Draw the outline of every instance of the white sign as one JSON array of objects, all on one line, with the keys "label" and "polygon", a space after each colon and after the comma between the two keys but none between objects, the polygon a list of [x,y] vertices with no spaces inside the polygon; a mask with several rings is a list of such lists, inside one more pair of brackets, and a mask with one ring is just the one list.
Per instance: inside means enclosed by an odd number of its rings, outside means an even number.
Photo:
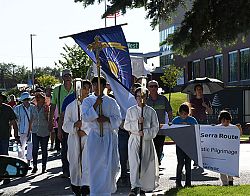
[{"label": "white sign", "polygon": [[235,126],[227,126],[229,127],[219,126],[201,125],[200,128],[201,150],[202,155],[203,167],[204,168],[215,172],[220,173],[226,174],[232,176],[239,176],[239,159],[240,133],[239,129]]}]

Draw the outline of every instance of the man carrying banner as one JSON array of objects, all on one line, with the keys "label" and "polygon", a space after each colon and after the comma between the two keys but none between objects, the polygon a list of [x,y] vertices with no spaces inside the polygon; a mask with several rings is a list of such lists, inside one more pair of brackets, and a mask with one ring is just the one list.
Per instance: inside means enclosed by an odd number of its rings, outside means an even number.
[{"label": "man carrying banner", "polygon": [[[106,81],[104,77],[100,77],[100,86],[101,96],[96,96],[99,94],[98,83],[98,77],[94,77],[92,80],[92,83],[94,94],[84,99],[82,105],[82,117],[83,121],[87,122],[88,139],[87,146],[87,158],[88,162],[89,170],[90,196],[109,196],[117,190],[116,183],[120,169],[118,150],[118,144],[117,131],[121,123],[121,118],[120,109],[118,105],[114,99],[110,97],[103,94],[103,91],[106,85]],[[98,115],[99,107],[102,107],[102,115]],[[102,123],[102,130],[103,136],[100,135],[101,127]]]},{"label": "man carrying banner", "polygon": [[[158,162],[153,142],[153,138],[155,138],[158,132],[159,128],[159,124],[158,120],[157,115],[154,109],[146,105],[143,107],[142,100],[144,98],[144,104],[148,95],[148,91],[142,96],[141,88],[136,88],[135,94],[137,105],[130,107],[127,111],[126,117],[125,119],[124,128],[131,133],[129,138],[128,147],[128,153],[130,169],[131,192],[130,193],[131,196],[136,195],[139,191],[139,194],[145,194],[145,191],[151,191],[155,189],[157,185],[159,177]],[[140,136],[143,140],[142,143],[142,148],[141,159],[139,153]],[[144,125],[141,131],[140,124]],[[141,111],[143,109],[143,113]],[[142,118],[141,114],[143,114]]]},{"label": "man carrying banner", "polygon": [[[85,195],[89,194],[89,185],[87,165],[87,160],[86,156],[87,150],[86,146],[87,138],[86,125],[83,121],[78,119],[78,111],[81,116],[81,108],[78,102],[82,103],[83,99],[88,96],[91,88],[91,84],[88,80],[83,80],[79,82],[81,82],[81,86],[78,99],[77,97],[67,106],[65,111],[64,116],[63,130],[69,134],[68,139],[68,157],[70,173],[70,178],[72,190],[77,196]],[[65,100],[68,98],[66,96]],[[81,140],[81,145],[80,143]]]}]

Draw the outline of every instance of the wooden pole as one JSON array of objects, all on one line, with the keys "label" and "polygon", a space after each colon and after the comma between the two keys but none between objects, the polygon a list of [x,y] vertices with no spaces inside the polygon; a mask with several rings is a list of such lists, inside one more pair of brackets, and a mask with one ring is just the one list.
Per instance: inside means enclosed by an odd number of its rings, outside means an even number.
[{"label": "wooden pole", "polygon": [[[101,66],[100,59],[99,55],[102,50],[102,49],[106,47],[105,44],[100,41],[100,37],[99,36],[95,36],[94,40],[95,40],[94,42],[88,45],[88,49],[89,49],[95,52],[96,62],[98,78],[98,94],[99,96],[102,95],[103,92],[101,92]],[[100,127],[100,137],[103,137],[103,123],[99,123]],[[99,116],[103,115],[102,114],[102,104],[100,104],[99,107]]]},{"label": "wooden pole", "polygon": [[[80,109],[81,102],[80,101],[81,96],[80,92],[81,94],[82,83],[82,79],[78,78],[77,77],[74,81],[74,90],[76,94],[77,107],[78,115],[78,121],[81,120],[81,116]],[[79,156],[79,170],[81,177],[82,175],[82,149],[83,151],[81,144],[81,136],[79,136],[79,151],[80,149]],[[77,130],[77,131],[81,131],[79,130],[81,129]],[[79,84],[80,81],[80,86]]]}]

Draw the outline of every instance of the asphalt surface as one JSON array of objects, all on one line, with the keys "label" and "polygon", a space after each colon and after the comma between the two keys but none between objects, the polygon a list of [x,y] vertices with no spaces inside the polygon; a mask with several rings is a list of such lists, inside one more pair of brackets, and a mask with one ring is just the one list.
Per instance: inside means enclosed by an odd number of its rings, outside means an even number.
[{"label": "asphalt surface", "polygon": [[[36,195],[41,196],[58,195],[73,195],[70,189],[70,183],[69,179],[60,178],[59,176],[61,173],[61,165],[60,156],[57,155],[55,151],[49,153],[49,159],[47,167],[47,173],[41,175],[41,162],[39,162],[38,167],[38,172],[35,174],[31,174],[31,171],[28,172],[27,176],[22,178],[12,179],[9,185],[5,186],[0,183],[0,189],[1,195]],[[170,145],[164,145],[164,155],[160,169],[160,184],[158,188],[152,193],[146,193],[147,196],[152,195],[156,195],[161,196],[168,190],[175,187],[175,179],[176,163],[175,145],[174,144]],[[250,166],[249,162],[250,148],[250,144],[240,144],[240,178],[235,178],[234,183],[236,185],[246,184],[250,184]],[[192,185],[221,185],[219,178],[219,174],[207,170],[203,171],[202,169],[192,169]],[[123,187],[119,186],[117,192],[113,195],[115,196],[128,195],[130,187]],[[10,155],[16,155],[16,152],[10,152]],[[39,160],[41,160],[41,155],[39,155]]]}]

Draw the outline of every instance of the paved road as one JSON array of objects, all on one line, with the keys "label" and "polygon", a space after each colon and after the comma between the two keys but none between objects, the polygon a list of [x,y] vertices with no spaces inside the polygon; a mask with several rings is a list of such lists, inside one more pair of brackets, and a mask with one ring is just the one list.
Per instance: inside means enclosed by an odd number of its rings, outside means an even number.
[{"label": "paved road", "polygon": [[[48,172],[44,174],[41,174],[41,163],[38,164],[38,174],[31,174],[30,171],[26,177],[12,180],[11,184],[6,187],[0,184],[0,190],[3,191],[2,195],[33,195],[43,196],[52,195],[72,195],[69,185],[70,183],[68,179],[63,179],[59,177],[60,173],[60,167],[61,163],[59,157],[55,154],[57,153],[49,152]],[[162,161],[162,164],[160,168],[160,186],[152,193],[148,193],[145,195],[149,196],[153,194],[160,196],[167,190],[175,186],[175,174],[176,164],[175,145],[164,145],[164,153],[165,155]],[[235,178],[234,184],[238,185],[243,184],[250,184],[250,166],[249,162],[250,148],[250,144],[241,144],[240,149],[240,178]],[[196,170],[192,169],[192,184],[195,185],[206,184],[221,185],[219,178],[219,174],[206,170],[203,172],[200,170]],[[117,193],[113,196],[118,196],[127,195],[129,191],[129,187],[119,187]],[[11,154],[13,155],[13,151]]]}]

